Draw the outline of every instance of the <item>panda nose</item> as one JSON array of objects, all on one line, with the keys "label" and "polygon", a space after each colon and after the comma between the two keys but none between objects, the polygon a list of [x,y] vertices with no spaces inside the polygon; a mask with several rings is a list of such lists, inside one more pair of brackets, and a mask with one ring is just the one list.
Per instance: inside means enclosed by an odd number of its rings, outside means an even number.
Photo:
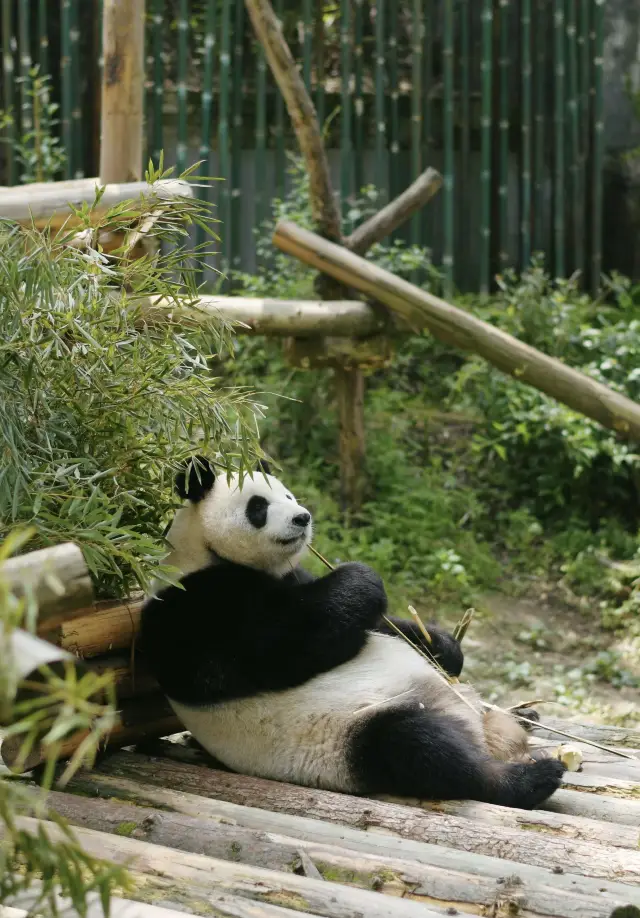
[{"label": "panda nose", "polygon": [[310,513],[304,512],[295,516],[292,520],[293,524],[301,528],[306,527],[310,521],[311,517]]}]

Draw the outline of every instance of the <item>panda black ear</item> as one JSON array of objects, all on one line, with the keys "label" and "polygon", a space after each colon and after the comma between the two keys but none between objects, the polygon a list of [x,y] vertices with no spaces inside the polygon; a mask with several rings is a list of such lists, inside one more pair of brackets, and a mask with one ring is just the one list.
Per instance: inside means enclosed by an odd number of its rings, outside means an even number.
[{"label": "panda black ear", "polygon": [[271,468],[269,463],[263,459],[259,459],[256,467],[256,471],[261,472],[267,475],[271,475]]},{"label": "panda black ear", "polygon": [[178,495],[183,499],[196,503],[203,499],[213,488],[215,481],[215,472],[209,460],[202,456],[196,456],[186,462],[184,469],[177,473],[175,480],[175,488]]}]

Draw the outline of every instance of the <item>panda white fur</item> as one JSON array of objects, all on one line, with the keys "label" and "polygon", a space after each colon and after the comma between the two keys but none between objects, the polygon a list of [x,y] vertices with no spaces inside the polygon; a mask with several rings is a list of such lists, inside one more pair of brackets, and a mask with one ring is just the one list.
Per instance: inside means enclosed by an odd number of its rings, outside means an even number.
[{"label": "panda white fur", "polygon": [[[466,694],[466,703],[453,691],[439,672],[386,624],[387,602],[383,584],[375,571],[360,563],[346,563],[317,579],[297,566],[311,540],[311,515],[265,467],[239,484],[237,476],[216,475],[209,463],[200,457],[177,477],[177,491],[188,502],[177,514],[167,537],[173,551],[167,560],[185,574],[180,585],[162,589],[147,601],[142,614],[141,649],[167,697],[186,728],[207,751],[231,769],[241,773],[351,793],[383,793],[435,799],[468,798],[524,808],[536,807],[559,787],[564,767],[550,758],[535,762],[528,755],[526,733],[514,718],[496,711],[484,716],[478,699],[470,688],[455,687]],[[431,651],[449,673],[457,675],[462,667],[462,651],[451,635],[430,624]],[[392,620],[411,641],[425,648],[425,640],[413,623]]]}]

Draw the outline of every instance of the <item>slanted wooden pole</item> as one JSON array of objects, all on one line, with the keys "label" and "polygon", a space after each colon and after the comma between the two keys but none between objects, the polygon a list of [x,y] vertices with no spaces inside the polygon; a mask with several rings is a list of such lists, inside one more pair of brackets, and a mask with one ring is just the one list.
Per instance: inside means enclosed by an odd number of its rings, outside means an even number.
[{"label": "slanted wooden pole", "polygon": [[130,182],[142,178],[143,145],[144,38],[145,0],[103,0],[103,55],[104,59],[101,110],[100,178],[103,183]]},{"label": "slanted wooden pole", "polygon": [[395,313],[414,329],[425,328],[441,340],[482,357],[500,370],[556,399],[576,411],[633,441],[640,441],[640,405],[581,372],[543,353],[489,324],[352,253],[288,221],[282,221],[276,226],[273,241],[278,248],[350,287],[370,296]]}]

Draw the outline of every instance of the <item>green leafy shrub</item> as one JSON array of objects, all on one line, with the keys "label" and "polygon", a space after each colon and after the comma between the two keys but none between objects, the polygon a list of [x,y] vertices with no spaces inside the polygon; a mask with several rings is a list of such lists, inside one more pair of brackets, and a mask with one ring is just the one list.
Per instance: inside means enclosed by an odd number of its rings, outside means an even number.
[{"label": "green leafy shrub", "polygon": [[[73,247],[65,237],[52,240],[45,234],[4,223],[0,227],[0,431],[3,446],[0,473],[0,537],[17,524],[33,525],[40,546],[70,539],[80,544],[101,593],[120,596],[136,584],[145,587],[162,549],[163,521],[173,504],[171,481],[177,464],[202,449],[219,456],[220,465],[247,464],[258,448],[255,422],[260,410],[246,392],[215,381],[208,366],[212,354],[228,348],[229,331],[220,325],[189,328],[157,317],[144,298],[154,295],[188,301],[195,293],[195,269],[185,249],[184,220],[206,221],[205,205],[184,199],[167,211],[165,203],[152,197],[112,209],[99,222],[114,231],[157,209],[161,212],[155,232],[170,245],[169,255],[124,262],[120,268],[94,250]],[[91,225],[91,208],[77,212],[81,227]],[[138,296],[134,300],[122,294],[122,285]]]}]

